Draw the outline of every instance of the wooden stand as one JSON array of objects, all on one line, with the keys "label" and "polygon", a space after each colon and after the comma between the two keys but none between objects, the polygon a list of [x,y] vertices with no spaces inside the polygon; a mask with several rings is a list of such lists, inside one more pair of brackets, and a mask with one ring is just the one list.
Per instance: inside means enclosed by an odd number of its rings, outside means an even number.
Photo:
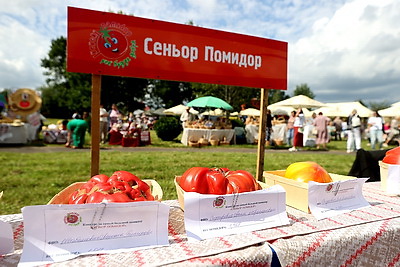
[{"label": "wooden stand", "polygon": [[100,148],[100,111],[99,113],[100,108],[100,104],[101,82],[101,75],[92,74],[92,84],[91,107],[91,177],[99,173]]},{"label": "wooden stand", "polygon": [[268,104],[268,89],[261,88],[260,112],[260,122],[259,127],[258,142],[257,159],[257,163],[256,178],[258,181],[262,181],[263,175],[264,164],[265,148],[266,127],[266,123],[267,117],[266,112]]}]

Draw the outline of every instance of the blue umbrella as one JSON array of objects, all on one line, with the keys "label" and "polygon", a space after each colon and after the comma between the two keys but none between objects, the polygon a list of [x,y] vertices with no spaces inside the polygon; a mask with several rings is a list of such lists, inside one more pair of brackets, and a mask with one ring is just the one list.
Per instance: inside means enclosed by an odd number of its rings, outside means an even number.
[{"label": "blue umbrella", "polygon": [[223,100],[219,98],[211,96],[204,96],[206,97],[201,97],[194,100],[193,100],[186,105],[190,107],[210,108],[218,108],[226,110],[233,110],[233,107]]}]

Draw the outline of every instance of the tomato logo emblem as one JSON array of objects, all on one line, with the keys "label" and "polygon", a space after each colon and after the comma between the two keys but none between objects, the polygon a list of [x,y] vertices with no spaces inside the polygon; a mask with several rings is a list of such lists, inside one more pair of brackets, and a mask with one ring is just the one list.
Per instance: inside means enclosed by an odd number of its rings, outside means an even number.
[{"label": "tomato logo emblem", "polygon": [[128,39],[132,36],[131,31],[124,25],[114,22],[107,22],[101,24],[98,30],[92,30],[89,40],[89,45],[90,53],[93,58],[100,58],[99,63],[107,65],[111,67],[122,68],[128,66],[130,61],[136,57],[136,41]]},{"label": "tomato logo emblem", "polygon": [[74,212],[70,212],[65,216],[64,217],[64,223],[68,225],[75,226],[79,225],[81,223],[82,219],[78,213]]},{"label": "tomato logo emblem", "polygon": [[224,197],[220,196],[216,198],[213,202],[213,207],[217,208],[221,208],[225,205],[226,201]]},{"label": "tomato logo emblem", "polygon": [[112,29],[104,28],[99,30],[101,34],[102,32],[102,38],[98,38],[98,46],[100,50],[101,54],[108,58],[114,59],[119,57],[128,49],[126,37],[120,32]]},{"label": "tomato logo emblem", "polygon": [[329,192],[333,189],[333,185],[332,184],[328,184],[326,188],[326,191]]}]

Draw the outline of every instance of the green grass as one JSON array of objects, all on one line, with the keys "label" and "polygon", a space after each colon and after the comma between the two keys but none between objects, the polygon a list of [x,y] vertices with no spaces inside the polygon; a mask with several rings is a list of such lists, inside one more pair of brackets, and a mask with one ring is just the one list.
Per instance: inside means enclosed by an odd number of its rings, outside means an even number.
[{"label": "green grass", "polygon": [[[91,157],[90,150],[81,151],[68,150],[60,153],[20,153],[0,152],[0,191],[5,191],[0,202],[0,214],[6,214],[19,213],[23,206],[45,204],[58,192],[73,182],[89,180],[90,176],[90,165]],[[236,170],[243,169],[255,175],[257,159],[256,146],[246,144],[242,145],[222,146],[222,152],[215,152],[209,148],[201,148],[194,152],[189,151],[178,141],[166,142],[158,139],[155,133],[151,132],[152,146],[174,148],[164,152],[142,152],[138,150],[131,152],[126,152],[107,150],[101,150],[100,157],[100,172],[109,175],[118,170],[130,171],[142,179],[154,179],[161,185],[164,195],[164,199],[173,199],[177,197],[173,181],[174,177],[181,174],[187,169],[194,166],[215,167],[225,167]],[[315,161],[325,168],[328,172],[345,175],[349,172],[355,158],[355,154],[301,153],[296,153],[268,150],[265,155],[265,161],[264,170],[274,170],[285,169],[289,164],[299,161]],[[327,146],[331,150],[346,150],[346,141],[333,141]],[[249,148],[242,153],[232,151],[233,148]],[[362,147],[368,149],[365,140]],[[287,149],[287,147],[281,147],[276,149]],[[308,147],[306,150],[315,150]],[[88,142],[91,136],[87,136]],[[62,145],[50,145],[54,146],[64,146]]]},{"label": "green grass", "polygon": [[[0,170],[0,190],[4,191],[3,197],[0,201],[0,214],[19,213],[22,206],[45,204],[50,200],[52,196],[73,182],[87,180],[90,176],[90,151],[68,152],[58,153],[1,153],[0,160],[3,166]],[[204,151],[194,153],[185,151],[157,152],[129,152],[109,151],[101,153],[100,164],[100,173],[110,175],[117,170],[128,170],[142,179],[154,179],[163,187],[164,199],[176,199],[176,194],[173,179],[176,175],[180,175],[187,169],[194,166],[217,167],[227,167],[233,169],[244,169],[255,175],[257,157],[256,153],[231,153],[228,148],[225,152],[210,152]],[[346,175],[354,159],[354,155],[310,154],[267,153],[265,159],[265,170],[271,170],[284,169],[291,163],[298,161],[312,160],[318,162],[330,172]]]}]

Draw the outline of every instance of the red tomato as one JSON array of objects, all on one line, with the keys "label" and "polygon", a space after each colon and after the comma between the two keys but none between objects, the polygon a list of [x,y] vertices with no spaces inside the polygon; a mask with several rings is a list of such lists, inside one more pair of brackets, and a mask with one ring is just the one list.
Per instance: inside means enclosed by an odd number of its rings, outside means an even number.
[{"label": "red tomato", "polygon": [[120,192],[116,192],[112,194],[104,193],[100,191],[96,191],[88,196],[86,202],[87,203],[103,203],[122,202],[133,202],[133,198],[132,200],[126,193]]},{"label": "red tomato", "polygon": [[227,192],[228,194],[235,193],[249,192],[254,191],[259,189],[258,183],[257,183],[255,179],[249,172],[243,170],[240,170],[236,171],[229,171],[226,176],[227,181],[228,180],[231,187],[228,188]]},{"label": "red tomato", "polygon": [[285,177],[301,182],[309,183],[309,181],[313,181],[321,183],[325,183],[332,182],[332,180],[330,176],[326,170],[315,162],[308,161],[306,162],[297,162],[292,164],[288,166],[285,173]]},{"label": "red tomato", "polygon": [[[388,154],[386,152],[386,156],[383,158],[382,162],[386,163],[387,164],[396,165],[400,165],[400,154],[394,153],[395,152]],[[389,149],[388,153],[390,151]]]},{"label": "red tomato", "polygon": [[207,194],[209,190],[208,189],[208,185],[206,176],[209,171],[211,170],[210,168],[202,167],[193,167],[189,169],[188,169],[182,176],[179,184],[184,191],[189,192],[195,192],[203,194]]},{"label": "red tomato", "polygon": [[214,194],[219,195],[254,191],[259,189],[257,182],[249,172],[241,170],[235,171],[230,171],[226,168],[216,169],[217,168],[212,169],[203,167],[194,167],[187,170],[181,177],[179,181],[179,184],[184,191],[189,192],[197,192],[203,194]]},{"label": "red tomato", "polygon": [[107,175],[102,174],[98,174],[98,175],[93,176],[89,181],[97,184],[98,183],[106,183],[109,178]]},{"label": "red tomato", "polygon": [[155,200],[151,193],[151,189],[149,185],[141,180],[136,176],[129,172],[125,171],[117,171],[110,177],[102,174],[93,176],[90,180],[80,187],[81,188],[71,194],[69,200],[69,204],[97,203],[104,202],[106,203],[111,202],[127,202],[149,200]]},{"label": "red tomato", "polygon": [[400,146],[389,150],[384,154],[386,155],[395,154],[400,155]]},{"label": "red tomato", "polygon": [[226,194],[227,187],[229,182],[226,178],[224,173],[220,171],[216,170],[212,170],[207,173],[206,179],[208,188],[207,193],[210,194],[214,194],[219,195]]}]

